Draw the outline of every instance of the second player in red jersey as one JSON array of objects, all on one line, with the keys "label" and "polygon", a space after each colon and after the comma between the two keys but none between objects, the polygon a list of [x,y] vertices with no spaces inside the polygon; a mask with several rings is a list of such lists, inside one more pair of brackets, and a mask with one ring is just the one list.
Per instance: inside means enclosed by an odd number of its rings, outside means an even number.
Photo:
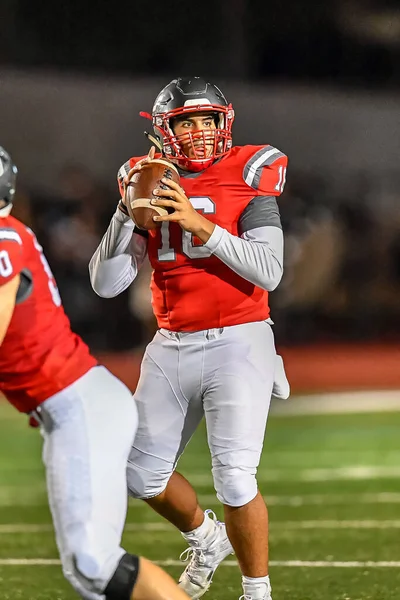
[{"label": "second player in red jersey", "polygon": [[43,453],[49,502],[64,574],[81,598],[85,600],[162,600],[166,597],[176,600],[189,600],[166,573],[145,559],[126,553],[121,546],[121,538],[127,510],[126,485],[126,465],[137,426],[137,413],[134,401],[128,388],[95,360],[80,337],[73,333],[62,307],[56,283],[41,247],[32,231],[10,215],[14,199],[17,171],[8,153],[0,146],[0,391],[20,412],[31,414],[40,426],[44,442]]},{"label": "second player in red jersey", "polygon": [[[288,157],[272,145],[232,147],[233,109],[217,87],[200,77],[174,79],[158,94],[150,117],[163,155],[179,168],[180,184],[162,179],[163,189],[154,190],[153,204],[170,209],[170,215],[153,217],[162,225],[159,230],[141,231],[135,227],[124,206],[124,183],[155,156],[153,148],[147,157],[132,158],[121,167],[118,175],[122,198],[108,228],[89,265],[93,289],[102,297],[116,296],[133,282],[147,253],[152,266],[152,302],[159,329],[145,353],[135,397],[140,415],[139,426],[128,464],[128,487],[131,495],[144,500],[179,529],[190,546],[190,561],[180,578],[180,585],[194,600],[199,598],[209,589],[215,569],[229,553],[235,551],[242,573],[243,596],[248,600],[272,600],[268,571],[268,518],[265,504],[257,488],[256,475],[262,448],[271,395],[282,381],[281,396],[288,396],[288,387],[281,360],[276,356],[267,295],[279,284],[283,270],[283,234],[276,197],[284,190]],[[214,484],[218,498],[223,505],[226,525],[211,518],[211,511],[202,512],[192,486],[175,469],[182,452],[203,416],[206,422]]]},{"label": "second player in red jersey", "polygon": [[0,284],[5,282],[18,275],[21,281],[15,308],[0,353],[0,388],[10,402],[21,412],[29,412],[37,408],[39,404],[71,384],[95,366],[97,362],[82,339],[71,331],[69,321],[64,312],[56,283],[42,249],[33,232],[22,223],[10,215],[1,219],[0,226]]}]

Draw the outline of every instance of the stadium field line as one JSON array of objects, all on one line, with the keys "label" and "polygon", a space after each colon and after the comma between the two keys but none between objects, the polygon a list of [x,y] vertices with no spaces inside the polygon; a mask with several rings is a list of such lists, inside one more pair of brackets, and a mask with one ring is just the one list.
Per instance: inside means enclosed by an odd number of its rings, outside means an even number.
[{"label": "stadium field line", "polygon": [[[301,568],[400,568],[400,561],[311,561],[289,560],[287,561],[270,561],[270,567]],[[60,566],[61,562],[57,559],[51,559],[37,558],[33,559],[15,558],[9,558],[7,559],[0,559],[0,567],[9,566]],[[167,560],[153,561],[160,566],[167,567],[182,566],[182,561],[174,559],[165,559]],[[224,567],[238,567],[237,562],[233,560],[226,560],[219,566]]]},{"label": "stadium field line", "polygon": [[[338,481],[367,481],[385,479],[400,479],[400,465],[349,465],[340,467],[301,469],[297,468],[265,469],[260,469],[257,477],[258,483],[281,482],[303,482],[312,483]],[[46,487],[44,482],[30,487],[5,485],[0,487],[0,506],[33,506],[45,502]],[[189,474],[189,478],[192,485],[197,486],[208,486],[212,488],[213,484],[211,472]],[[199,494],[201,498],[208,495]]]},{"label": "stadium field line", "polygon": [[308,521],[272,521],[269,526],[271,530],[280,529],[352,529],[400,529],[400,520],[344,520],[340,521],[336,520],[310,520]]},{"label": "stadium field line", "polygon": [[[294,507],[316,505],[322,505],[327,506],[349,504],[400,504],[400,492],[384,492],[373,492],[356,494],[351,492],[343,494],[328,494],[282,495],[264,495],[264,500],[271,506],[290,506]],[[5,507],[22,507],[26,506],[35,507],[43,506],[46,502],[45,489],[43,486],[43,493],[36,498],[28,498],[18,489],[14,487],[14,494],[9,493],[3,497],[0,490],[0,508]],[[214,494],[198,494],[199,501],[202,505],[219,506],[220,503]],[[143,505],[143,502],[138,500],[131,500],[132,508]]]},{"label": "stadium field line", "polygon": [[[400,520],[306,520],[302,521],[272,521],[270,524],[270,529],[275,530],[339,529],[400,529]],[[0,524],[0,534],[23,534],[52,532],[53,528],[51,524]],[[125,531],[130,532],[174,532],[175,530],[171,524],[164,522],[149,522],[147,523],[128,523],[125,527]]]},{"label": "stadium field line", "polygon": [[[325,506],[343,504],[396,504],[400,503],[400,493],[392,492],[377,492],[379,493],[343,494],[314,494],[286,496],[263,496],[264,500],[271,506],[294,506],[323,505]],[[204,495],[200,494],[198,497],[201,504],[206,505],[218,505],[220,504],[215,495]]]},{"label": "stadium field line", "polygon": [[[396,465],[349,465],[344,467],[301,469],[276,469],[260,470],[257,476],[257,480],[262,483],[273,482],[271,481],[312,482],[359,480],[394,479],[400,478],[400,466]],[[191,484],[195,485],[212,485],[212,475],[207,473],[196,473],[189,476]]]},{"label": "stadium field line", "polygon": [[389,412],[398,412],[400,409],[400,390],[363,390],[365,391],[336,392],[299,395],[294,395],[287,400],[281,400],[273,399],[271,405],[271,416],[278,417],[285,417],[309,415],[342,414],[376,413]]}]

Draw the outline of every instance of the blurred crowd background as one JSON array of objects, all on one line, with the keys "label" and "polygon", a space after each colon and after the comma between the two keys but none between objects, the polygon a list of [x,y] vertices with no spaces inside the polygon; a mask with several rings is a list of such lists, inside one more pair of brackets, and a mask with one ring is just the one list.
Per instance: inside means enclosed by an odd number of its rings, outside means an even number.
[{"label": "blurred crowd background", "polygon": [[272,143],[289,155],[288,186],[279,202],[286,239],[286,267],[283,282],[270,299],[277,341],[286,346],[325,342],[350,342],[397,341],[400,337],[400,119],[400,0],[328,0],[321,2],[287,0],[280,4],[254,0],[216,0],[192,6],[182,2],[126,3],[121,7],[99,0],[93,5],[73,1],[36,3],[26,0],[4,0],[1,6],[2,36],[0,55],[0,142],[13,156],[21,172],[14,214],[35,229],[58,281],[64,305],[75,330],[81,334],[94,351],[124,351],[144,346],[155,329],[148,286],[150,273],[148,265],[129,291],[112,300],[99,299],[90,288],[87,265],[119,200],[115,172],[129,156],[148,152],[137,109],[148,110],[159,89],[175,76],[191,74],[209,77],[222,88],[236,109],[235,143]]}]

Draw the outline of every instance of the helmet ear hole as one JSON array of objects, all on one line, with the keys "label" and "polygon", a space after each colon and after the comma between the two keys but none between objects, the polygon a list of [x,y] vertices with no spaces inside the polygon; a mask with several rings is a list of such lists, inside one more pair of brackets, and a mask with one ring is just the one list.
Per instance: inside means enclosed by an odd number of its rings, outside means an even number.
[{"label": "helmet ear hole", "polygon": [[5,149],[0,146],[0,197],[6,204],[11,204],[14,198],[16,185],[17,173],[17,169],[10,156]]},{"label": "helmet ear hole", "polygon": [[171,118],[168,123],[169,127],[173,134],[175,133],[174,131],[174,127],[176,123],[177,119],[175,118]]}]

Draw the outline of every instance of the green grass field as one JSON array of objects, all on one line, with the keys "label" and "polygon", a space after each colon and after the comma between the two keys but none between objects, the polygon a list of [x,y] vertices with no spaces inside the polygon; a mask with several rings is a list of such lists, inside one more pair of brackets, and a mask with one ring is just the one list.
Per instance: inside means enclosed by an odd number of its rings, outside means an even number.
[{"label": "green grass field", "polygon": [[[335,415],[271,416],[259,476],[260,487],[269,504],[271,527],[270,537],[271,575],[274,600],[400,600],[400,412]],[[58,561],[46,499],[43,471],[40,458],[41,440],[39,433],[29,428],[25,419],[4,403],[0,403],[0,600],[71,600],[77,597],[63,579]],[[180,572],[179,555],[185,546],[179,534],[141,502],[131,502],[124,540],[126,549],[159,561],[176,578]],[[220,518],[222,514],[214,495],[210,473],[210,464],[204,429],[200,428],[180,464],[180,470],[196,485],[203,508],[212,508]],[[239,571],[232,556],[217,572],[207,600],[237,599],[241,593]]]}]

